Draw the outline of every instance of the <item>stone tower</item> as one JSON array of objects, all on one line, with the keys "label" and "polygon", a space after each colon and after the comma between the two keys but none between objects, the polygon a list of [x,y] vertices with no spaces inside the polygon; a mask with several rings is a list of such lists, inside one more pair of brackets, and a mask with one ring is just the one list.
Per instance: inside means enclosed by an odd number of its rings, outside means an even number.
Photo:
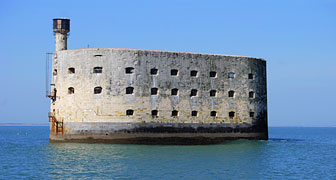
[{"label": "stone tower", "polygon": [[53,19],[53,31],[55,34],[55,43],[56,51],[66,50],[67,48],[67,38],[68,34],[70,31],[70,19],[60,18],[55,18],[57,19]]}]

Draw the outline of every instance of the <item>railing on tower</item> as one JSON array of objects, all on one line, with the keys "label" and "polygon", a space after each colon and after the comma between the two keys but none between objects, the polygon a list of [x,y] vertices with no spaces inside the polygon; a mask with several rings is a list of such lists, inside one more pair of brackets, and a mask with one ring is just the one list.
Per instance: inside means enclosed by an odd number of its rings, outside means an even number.
[{"label": "railing on tower", "polygon": [[56,93],[53,91],[52,93],[51,91],[50,84],[51,86],[50,82],[51,82],[50,78],[49,74],[50,76],[50,71],[51,67],[49,67],[53,64],[50,62],[52,59],[52,57],[49,57],[54,53],[51,53],[47,52],[46,55],[46,65],[45,74],[46,72],[45,77],[45,85],[46,97],[48,98],[52,98],[50,99],[56,98]]}]

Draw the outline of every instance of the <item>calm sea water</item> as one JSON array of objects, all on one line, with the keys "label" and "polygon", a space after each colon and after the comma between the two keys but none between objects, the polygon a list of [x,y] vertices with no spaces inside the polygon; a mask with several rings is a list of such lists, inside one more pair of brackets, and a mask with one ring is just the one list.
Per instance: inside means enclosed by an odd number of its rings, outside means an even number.
[{"label": "calm sea water", "polygon": [[255,141],[241,140],[215,145],[184,146],[142,145],[89,144],[83,143],[48,143],[49,127],[0,127],[0,179],[170,179],[300,179],[336,179],[336,128],[269,128],[271,141]]}]

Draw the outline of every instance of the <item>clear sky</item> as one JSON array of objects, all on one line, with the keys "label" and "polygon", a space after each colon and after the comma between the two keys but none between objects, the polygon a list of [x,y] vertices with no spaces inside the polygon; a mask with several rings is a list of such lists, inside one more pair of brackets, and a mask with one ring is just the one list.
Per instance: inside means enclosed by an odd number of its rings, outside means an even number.
[{"label": "clear sky", "polygon": [[149,1],[145,0],[131,1],[79,1],[61,0],[55,1],[47,0],[33,1],[0,0],[0,123],[48,123],[49,99],[45,98],[45,52],[54,52],[54,38],[52,30],[52,19],[59,17],[71,18],[71,30],[67,48],[103,47],[148,49],[178,51],[228,54],[259,57],[267,59],[268,91],[268,113],[270,126],[336,126],[336,0],[231,0],[205,1],[189,0]]}]

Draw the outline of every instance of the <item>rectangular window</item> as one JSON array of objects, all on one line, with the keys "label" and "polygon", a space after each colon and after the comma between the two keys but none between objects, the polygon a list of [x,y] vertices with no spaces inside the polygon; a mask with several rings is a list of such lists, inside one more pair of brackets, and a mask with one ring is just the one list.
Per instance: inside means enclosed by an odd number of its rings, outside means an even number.
[{"label": "rectangular window", "polygon": [[235,73],[233,72],[229,72],[228,74],[228,78],[231,79],[233,79],[235,75]]},{"label": "rectangular window", "polygon": [[94,67],[93,72],[94,73],[102,73],[102,69],[104,68],[101,67]]},{"label": "rectangular window", "polygon": [[158,110],[152,110],[152,113],[151,113],[153,117],[157,117],[158,115]]},{"label": "rectangular window", "polygon": [[126,69],[125,67],[125,72],[126,74],[130,74],[134,73],[134,68],[132,67],[127,67]]},{"label": "rectangular window", "polygon": [[176,69],[172,69],[171,72],[171,76],[177,76],[178,74],[178,70]]},{"label": "rectangular window", "polygon": [[72,68],[68,68],[68,74],[75,74],[75,68],[71,67]]},{"label": "rectangular window", "polygon": [[151,88],[151,95],[157,95],[158,93],[158,88]]},{"label": "rectangular window", "polygon": [[211,71],[210,73],[210,77],[216,77],[217,75],[218,74],[214,71]]},{"label": "rectangular window", "polygon": [[235,114],[236,113],[232,111],[230,113],[229,111],[229,116],[232,120],[234,118]]},{"label": "rectangular window", "polygon": [[210,114],[210,116],[215,117],[217,116],[217,112],[215,111],[211,111]]},{"label": "rectangular window", "polygon": [[126,94],[133,94],[134,88],[132,87],[127,87],[126,90]]},{"label": "rectangular window", "polygon": [[196,96],[197,96],[197,90],[196,89],[192,89],[190,95],[191,97]]},{"label": "rectangular window", "polygon": [[132,116],[134,114],[134,110],[130,109],[126,110],[126,115],[128,116]]},{"label": "rectangular window", "polygon": [[251,112],[249,113],[251,118],[254,118],[255,114],[254,112]]},{"label": "rectangular window", "polygon": [[178,116],[178,111],[174,110],[173,112],[172,110],[172,116],[174,117]]},{"label": "rectangular window", "polygon": [[101,94],[102,90],[102,87],[95,87],[94,90],[94,94]]},{"label": "rectangular window", "polygon": [[175,88],[171,90],[171,95],[175,96],[178,95],[178,89]]},{"label": "rectangular window", "polygon": [[210,97],[215,97],[217,93],[216,90],[211,90],[210,93]]},{"label": "rectangular window", "polygon": [[157,75],[158,73],[158,69],[154,68],[153,67],[150,71],[150,74],[153,75]]},{"label": "rectangular window", "polygon": [[196,77],[198,73],[196,70],[192,70],[190,73],[191,78],[192,77]]},{"label": "rectangular window", "polygon": [[252,79],[250,80],[254,79],[254,74],[250,73],[249,75],[248,73],[248,79]]}]

